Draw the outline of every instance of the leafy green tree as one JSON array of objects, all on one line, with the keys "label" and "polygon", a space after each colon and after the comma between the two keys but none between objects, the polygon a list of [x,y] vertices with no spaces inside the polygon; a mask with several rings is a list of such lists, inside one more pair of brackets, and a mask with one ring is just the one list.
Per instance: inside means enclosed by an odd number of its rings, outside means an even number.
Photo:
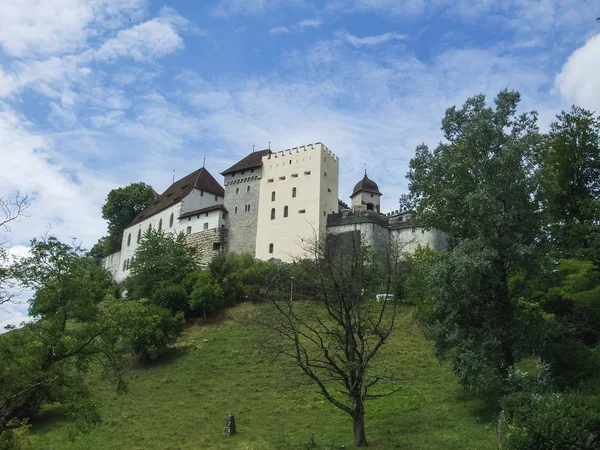
[{"label": "leafy green tree", "polygon": [[137,182],[127,186],[111,190],[108,195],[105,203],[102,208],[102,216],[108,223],[108,234],[103,242],[104,248],[104,256],[119,251],[121,247],[123,232],[131,223],[138,214],[142,211],[156,198],[157,194],[152,187],[142,182]]},{"label": "leafy green tree", "polygon": [[185,237],[182,233],[175,235],[156,230],[152,230],[145,233],[136,251],[130,267],[130,274],[125,283],[128,297],[132,299],[152,298],[154,294],[158,289],[177,284],[184,280],[186,276],[197,269],[197,263],[194,249],[187,245]]},{"label": "leafy green tree", "polygon": [[447,110],[442,124],[445,140],[432,152],[424,145],[418,146],[408,174],[410,194],[402,200],[404,205],[415,209],[419,220],[427,227],[440,229],[448,235],[449,248],[440,258],[431,272],[428,283],[434,305],[430,330],[440,357],[451,359],[454,370],[463,386],[497,393],[498,384],[507,377],[516,359],[515,346],[519,337],[516,331],[516,303],[509,293],[508,281],[511,275],[535,258],[537,250],[536,244],[540,226],[538,207],[532,197],[537,189],[536,170],[541,141],[535,112],[516,114],[520,96],[517,92],[501,91],[495,100],[495,108],[487,106],[483,94],[469,98],[460,109],[453,107]]},{"label": "leafy green tree", "polygon": [[541,185],[540,198],[545,211],[545,220],[548,235],[557,256],[563,258],[573,258],[593,261],[597,266],[600,264],[600,118],[594,117],[593,112],[574,106],[569,112],[562,111],[551,125],[546,148],[541,163],[540,179]]},{"label": "leafy green tree", "polygon": [[206,313],[211,312],[223,306],[224,304],[224,295],[223,290],[213,277],[210,271],[200,271],[196,277],[194,287],[191,293],[189,303],[192,310],[202,308],[204,318],[206,319]]},{"label": "leafy green tree", "polygon": [[227,253],[223,253],[216,256],[210,263],[209,268],[213,278],[219,285],[223,291],[225,305],[233,305],[245,299],[247,294],[245,289],[244,276],[245,271],[251,268],[255,263],[254,257],[249,254]]},{"label": "leafy green tree", "polygon": [[53,237],[42,240],[33,240],[29,256],[11,268],[11,276],[17,277],[23,285],[36,291],[30,301],[30,314],[39,320],[5,334],[0,341],[0,436],[24,425],[21,419],[31,417],[45,404],[60,403],[74,419],[78,430],[85,429],[100,420],[85,380],[93,362],[100,362],[105,374],[122,390],[124,386],[119,345],[119,338],[128,324],[129,316],[110,318],[103,313],[102,300],[111,295],[113,286],[110,274],[95,264],[94,260],[83,256],[81,250],[62,243]]},{"label": "leafy green tree", "polygon": [[160,307],[168,309],[173,313],[182,312],[185,314],[189,310],[188,299],[189,296],[184,286],[180,285],[172,285],[159,288],[154,292],[152,299],[152,303]]}]

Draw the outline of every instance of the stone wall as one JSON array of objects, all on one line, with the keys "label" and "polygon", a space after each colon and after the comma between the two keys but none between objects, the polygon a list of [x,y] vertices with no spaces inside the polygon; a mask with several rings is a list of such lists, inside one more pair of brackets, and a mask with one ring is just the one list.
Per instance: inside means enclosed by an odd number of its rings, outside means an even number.
[{"label": "stone wall", "polygon": [[205,267],[209,264],[216,255],[224,252],[227,246],[228,232],[227,228],[214,228],[208,230],[195,233],[186,236],[187,243],[196,249],[197,253],[197,259],[200,266]]},{"label": "stone wall", "polygon": [[[256,245],[257,225],[259,206],[259,195],[261,172],[261,168],[247,169],[243,174],[239,171],[233,176],[230,174],[225,175],[225,206],[228,212],[229,224],[230,232],[228,238],[228,245],[226,251],[231,252],[255,254]],[[247,211],[247,205],[250,205],[250,211]]]}]

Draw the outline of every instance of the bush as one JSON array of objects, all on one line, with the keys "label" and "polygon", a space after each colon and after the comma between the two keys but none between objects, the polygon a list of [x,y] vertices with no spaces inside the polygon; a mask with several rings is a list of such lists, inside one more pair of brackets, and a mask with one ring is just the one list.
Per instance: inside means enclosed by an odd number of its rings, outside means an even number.
[{"label": "bush", "polygon": [[196,281],[190,297],[189,303],[192,310],[196,310],[202,307],[204,318],[206,318],[206,313],[216,310],[224,305],[224,295],[223,290],[212,276],[209,271],[201,271],[196,276]]},{"label": "bush", "polygon": [[180,285],[172,285],[157,289],[152,296],[152,303],[160,307],[169,309],[172,313],[183,312],[185,313],[189,311],[188,302],[188,294],[185,288]]},{"label": "bush", "polygon": [[598,397],[592,397],[579,394],[562,394],[558,393],[536,394],[521,392],[505,397],[501,402],[502,410],[499,421],[499,436],[501,441],[500,448],[504,450],[589,450],[600,449],[600,402]]},{"label": "bush", "polygon": [[129,335],[132,352],[144,360],[155,360],[166,347],[175,343],[183,328],[185,321],[183,313],[179,312],[173,315],[169,309],[159,307],[155,305],[147,304],[143,313],[135,322],[135,324],[129,331]]}]

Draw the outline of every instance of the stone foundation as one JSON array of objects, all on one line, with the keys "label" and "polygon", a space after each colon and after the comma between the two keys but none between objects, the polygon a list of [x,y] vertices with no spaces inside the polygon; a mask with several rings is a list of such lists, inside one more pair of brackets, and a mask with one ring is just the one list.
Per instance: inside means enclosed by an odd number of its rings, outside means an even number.
[{"label": "stone foundation", "polygon": [[219,229],[215,228],[195,233],[186,236],[187,244],[196,249],[197,261],[201,267],[206,267],[216,255],[227,251],[227,244],[228,230],[224,228]]}]

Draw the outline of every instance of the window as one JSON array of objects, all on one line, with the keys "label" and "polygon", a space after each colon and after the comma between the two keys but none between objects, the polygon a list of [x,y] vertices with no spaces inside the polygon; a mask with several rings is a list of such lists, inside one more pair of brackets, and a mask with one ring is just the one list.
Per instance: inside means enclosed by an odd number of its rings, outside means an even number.
[{"label": "window", "polygon": [[311,173],[311,171],[306,171],[305,170],[304,175],[310,175]]},{"label": "window", "polygon": [[292,192],[292,198],[295,198],[297,194],[297,188],[295,187],[293,187]]},{"label": "window", "polygon": [[221,243],[219,242],[214,242],[213,245],[213,251],[220,251],[221,247]]},{"label": "window", "polygon": [[327,189],[327,190],[330,194],[332,192],[330,188]]},{"label": "window", "polygon": [[302,209],[297,212],[300,214],[304,214],[305,213],[305,209]]},{"label": "window", "polygon": [[[192,216],[189,216],[188,219],[188,221],[191,221]],[[197,216],[197,218],[198,218],[198,217]]]},{"label": "window", "polygon": [[271,220],[274,220],[275,219],[276,211],[275,213],[275,208],[272,208],[271,211]]},{"label": "window", "polygon": [[241,175],[243,175],[245,171],[243,169],[241,172]]},{"label": "window", "polygon": [[210,212],[206,212],[205,215],[205,217],[208,217],[209,213]]},{"label": "window", "polygon": [[297,175],[299,174],[295,173],[291,175],[292,178],[296,178],[299,176]]},{"label": "window", "polygon": [[192,231],[192,227],[190,226],[188,226],[186,230],[186,234],[189,235],[190,235]]},{"label": "window", "polygon": [[270,243],[269,246],[269,253],[272,254],[274,249],[274,247],[273,243]]},{"label": "window", "polygon": [[250,186],[247,186],[247,192],[250,192]]},{"label": "window", "polygon": [[141,239],[141,229],[138,229],[137,239],[137,243],[139,243]]},{"label": "window", "polygon": [[250,210],[250,204],[247,205],[248,213]]},{"label": "window", "polygon": [[174,220],[174,215],[175,214],[171,213],[169,223],[169,227],[172,228]]},{"label": "window", "polygon": [[238,208],[236,205],[235,208],[234,213],[237,214]]},{"label": "window", "polygon": [[272,183],[274,180],[275,179],[271,178],[267,180],[268,183]]},{"label": "window", "polygon": [[280,175],[279,180],[284,180],[287,178],[285,176],[281,176]]},{"label": "window", "polygon": [[248,204],[244,205],[244,212],[247,212],[247,205]]},{"label": "window", "polygon": [[131,240],[131,233],[128,234],[127,242],[127,246],[130,246]]},{"label": "window", "polygon": [[251,173],[254,173],[254,169],[251,169]]},{"label": "window", "polygon": [[203,193],[204,193],[201,189],[201,197],[203,197]]},{"label": "window", "polygon": [[284,208],[284,212],[283,215],[284,217],[288,217],[288,207],[287,204]]},{"label": "window", "polygon": [[215,201],[218,201],[218,197],[219,196],[215,195]]},{"label": "window", "polygon": [[274,191],[272,191],[271,197],[271,201],[275,201],[276,197],[276,192]]},{"label": "window", "polygon": [[292,160],[289,160],[289,164],[291,165],[292,164]]},{"label": "window", "polygon": [[151,231],[152,229],[152,224],[150,223],[148,227],[148,231]]},{"label": "window", "polygon": [[326,211],[323,211],[323,215],[325,218],[326,214]]},{"label": "window", "polygon": [[236,171],[232,172],[231,176],[234,177],[235,176],[235,172]]},{"label": "window", "polygon": [[236,188],[236,195],[239,194],[239,188]]},{"label": "window", "polygon": [[126,260],[123,261],[123,266],[122,270],[125,271],[126,269]]},{"label": "window", "polygon": [[203,230],[208,230],[208,226],[209,226],[208,222],[205,222],[203,226]]},{"label": "window", "polygon": [[162,217],[159,221],[158,230],[159,231],[163,230],[162,229]]},{"label": "window", "polygon": [[324,172],[324,177],[327,177],[327,172]]}]

